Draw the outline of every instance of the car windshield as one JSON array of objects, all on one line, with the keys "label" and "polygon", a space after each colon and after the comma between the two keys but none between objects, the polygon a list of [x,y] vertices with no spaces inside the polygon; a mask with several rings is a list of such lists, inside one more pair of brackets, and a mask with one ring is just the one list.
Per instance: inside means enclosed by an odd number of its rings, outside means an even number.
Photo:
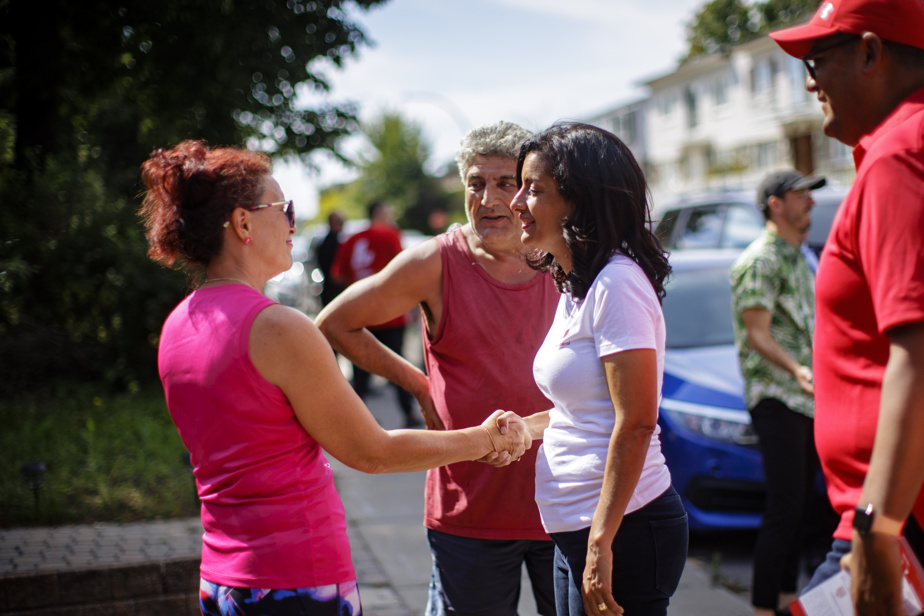
[{"label": "car windshield", "polygon": [[673,349],[734,344],[729,273],[727,267],[712,267],[712,268],[674,272],[667,286],[667,293],[663,302],[663,309],[666,325],[666,347]]}]

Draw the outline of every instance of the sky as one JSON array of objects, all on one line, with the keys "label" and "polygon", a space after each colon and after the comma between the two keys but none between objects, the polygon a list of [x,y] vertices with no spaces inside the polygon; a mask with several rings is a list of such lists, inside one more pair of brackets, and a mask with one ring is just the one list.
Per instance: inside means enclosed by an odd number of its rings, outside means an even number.
[{"label": "sky", "polygon": [[[329,95],[306,95],[304,103],[355,101],[359,106],[361,120],[368,121],[385,112],[396,112],[419,125],[432,151],[427,170],[436,171],[452,161],[462,136],[473,127],[505,119],[535,132],[559,120],[582,120],[644,96],[643,81],[672,72],[686,49],[686,25],[707,0],[392,0],[367,12],[354,9],[349,12],[373,44],[361,48],[357,58],[347,61],[343,70],[324,69],[333,87]],[[317,192],[322,187],[352,179],[355,174],[321,154],[314,159],[320,170],[313,173],[299,166],[277,165],[276,176],[288,196],[296,200],[300,218],[313,218],[317,212]],[[369,146],[359,137],[345,143],[348,152],[358,152]]]}]

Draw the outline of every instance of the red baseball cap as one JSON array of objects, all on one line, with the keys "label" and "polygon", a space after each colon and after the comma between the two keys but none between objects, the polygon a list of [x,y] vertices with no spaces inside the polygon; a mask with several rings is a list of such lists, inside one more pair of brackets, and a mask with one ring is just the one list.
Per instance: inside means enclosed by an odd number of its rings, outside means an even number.
[{"label": "red baseball cap", "polygon": [[813,41],[839,32],[857,34],[872,32],[884,40],[924,49],[924,0],[823,0],[809,23],[776,31],[769,34],[787,54],[800,58],[808,54]]}]

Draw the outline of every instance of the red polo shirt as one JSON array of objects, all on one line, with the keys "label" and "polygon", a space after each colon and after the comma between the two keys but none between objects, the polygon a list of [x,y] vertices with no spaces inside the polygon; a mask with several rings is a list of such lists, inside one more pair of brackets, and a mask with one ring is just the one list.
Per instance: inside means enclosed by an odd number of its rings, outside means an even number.
[{"label": "red polo shirt", "polygon": [[[815,405],[815,437],[832,504],[842,518],[834,537],[851,540],[853,509],[858,503],[871,456],[880,405],[881,387],[890,347],[889,329],[902,324],[924,321],[924,88],[906,99],[870,134],[861,139],[854,151],[857,179],[836,216],[820,262],[816,284],[817,307],[814,346]],[[920,493],[913,512],[919,521],[924,521],[924,499]]]}]

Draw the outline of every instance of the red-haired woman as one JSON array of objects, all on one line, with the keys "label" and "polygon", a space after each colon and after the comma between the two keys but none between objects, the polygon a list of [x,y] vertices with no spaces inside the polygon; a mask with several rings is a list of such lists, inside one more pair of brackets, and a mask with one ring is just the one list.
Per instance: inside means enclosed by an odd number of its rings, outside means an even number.
[{"label": "red-haired woman", "polygon": [[168,408],[194,465],[204,528],[201,570],[200,604],[203,614],[360,614],[361,610],[349,549],[343,508],[321,448],[351,467],[370,473],[413,471],[481,457],[502,449],[506,460],[517,459],[530,444],[524,426],[515,422],[501,435],[494,413],[482,426],[455,431],[382,430],[343,377],[328,343],[304,313],[274,303],[260,292],[268,280],[291,267],[292,236],[295,231],[293,206],[271,175],[271,163],[265,155],[234,148],[211,148],[201,142],[187,141],[169,150],[157,150],[141,167],[147,191],[141,211],[153,259],[169,267],[178,262],[205,274],[204,282],[169,315],[160,338],[158,363]]}]

